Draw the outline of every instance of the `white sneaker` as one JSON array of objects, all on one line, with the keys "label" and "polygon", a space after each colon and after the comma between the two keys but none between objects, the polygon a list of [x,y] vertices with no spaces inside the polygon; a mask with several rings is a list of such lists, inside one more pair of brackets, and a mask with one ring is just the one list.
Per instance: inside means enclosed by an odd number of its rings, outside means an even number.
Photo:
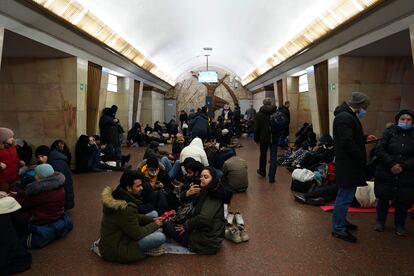
[{"label": "white sneaker", "polygon": [[100,257],[102,257],[100,253],[99,246],[100,239],[96,240],[98,241],[94,241],[90,249],[92,251],[97,255]]},{"label": "white sneaker", "polygon": [[234,221],[235,216],[232,212],[228,212],[228,214],[226,218],[227,222],[227,224],[232,225]]},{"label": "white sneaker", "polygon": [[237,227],[240,229],[244,229],[244,221],[242,215],[238,212],[237,211],[235,215],[234,215]]}]

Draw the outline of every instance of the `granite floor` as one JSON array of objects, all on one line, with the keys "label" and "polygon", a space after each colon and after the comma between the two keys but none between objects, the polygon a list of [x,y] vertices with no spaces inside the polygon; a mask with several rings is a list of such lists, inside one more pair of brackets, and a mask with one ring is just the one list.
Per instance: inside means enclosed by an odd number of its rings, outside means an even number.
[{"label": "granite floor", "polygon": [[[132,264],[120,264],[108,263],[102,260],[89,250],[91,243],[99,237],[101,213],[100,193],[105,186],[116,186],[121,173],[117,172],[93,173],[74,176],[74,181],[76,200],[76,208],[70,212],[75,226],[74,230],[64,239],[56,242],[41,250],[32,251],[33,257],[32,269],[24,274],[31,275],[127,275],[205,275],[361,275],[414,275],[414,223],[409,219],[407,227],[408,237],[399,237],[394,234],[390,217],[386,232],[380,233],[373,231],[375,214],[358,213],[350,215],[350,220],[359,226],[357,234],[359,240],[357,244],[351,244],[332,238],[330,234],[331,214],[322,212],[319,208],[300,204],[294,201],[290,191],[290,174],[283,168],[278,168],[276,184],[270,184],[256,174],[258,159],[258,146],[250,141],[242,140],[244,147],[237,150],[239,156],[248,160],[250,186],[246,193],[234,195],[230,211],[239,211],[243,214],[250,237],[250,242],[235,245],[225,240],[222,248],[216,256],[176,255],[166,255],[159,257],[150,257],[143,261]],[[132,164],[136,166],[143,154],[143,148],[127,148],[123,151],[132,153]]]}]

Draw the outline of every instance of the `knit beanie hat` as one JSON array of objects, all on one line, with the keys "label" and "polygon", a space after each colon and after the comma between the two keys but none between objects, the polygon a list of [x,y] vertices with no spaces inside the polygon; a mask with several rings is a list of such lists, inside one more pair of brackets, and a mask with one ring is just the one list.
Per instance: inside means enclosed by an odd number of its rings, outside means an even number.
[{"label": "knit beanie hat", "polygon": [[410,110],[406,109],[404,109],[400,111],[399,112],[395,117],[395,121],[397,125],[398,124],[399,118],[403,115],[409,115],[413,120],[414,122],[414,112]]},{"label": "knit beanie hat", "polygon": [[50,176],[54,174],[54,170],[52,166],[49,164],[43,164],[36,166],[35,171],[36,175],[40,176],[41,178],[45,178]]},{"label": "knit beanie hat", "polygon": [[13,197],[7,196],[5,197],[0,198],[0,215],[2,214],[6,214],[11,213],[21,208],[21,206]]},{"label": "knit beanie hat", "polygon": [[14,136],[14,132],[11,129],[7,128],[0,128],[0,143],[2,143],[6,141]]},{"label": "knit beanie hat", "polygon": [[369,97],[365,94],[361,92],[352,92],[352,95],[349,105],[354,108],[360,108],[367,109],[370,104],[370,102]]},{"label": "knit beanie hat", "polygon": [[38,147],[37,147],[35,151],[35,155],[36,157],[39,156],[49,156],[50,151],[49,147],[45,146],[47,145],[42,145]]}]

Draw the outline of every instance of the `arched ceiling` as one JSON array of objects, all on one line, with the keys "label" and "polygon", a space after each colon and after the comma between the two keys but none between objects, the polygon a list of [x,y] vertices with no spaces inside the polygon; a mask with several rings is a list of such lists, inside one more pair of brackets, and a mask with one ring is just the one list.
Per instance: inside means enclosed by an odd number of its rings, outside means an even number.
[{"label": "arched ceiling", "polygon": [[85,0],[76,0],[83,6],[133,46],[161,70],[175,80],[182,74],[190,69],[206,63],[204,47],[211,47],[209,63],[229,69],[242,79],[250,73],[315,19],[337,2],[337,0],[236,0],[231,1],[215,0],[204,1],[186,0],[167,0],[101,0],[97,1]]}]

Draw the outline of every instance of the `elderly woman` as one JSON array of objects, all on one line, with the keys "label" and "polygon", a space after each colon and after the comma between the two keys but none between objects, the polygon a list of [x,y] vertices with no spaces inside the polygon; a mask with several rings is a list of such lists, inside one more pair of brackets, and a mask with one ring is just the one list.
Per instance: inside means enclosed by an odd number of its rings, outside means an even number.
[{"label": "elderly woman", "polygon": [[377,152],[379,159],[379,163],[376,170],[375,181],[375,194],[378,199],[377,206],[377,218],[375,227],[375,231],[382,232],[385,230],[385,225],[390,201],[394,201],[395,211],[394,219],[396,234],[403,237],[406,234],[405,223],[408,208],[412,205],[414,198],[414,131],[413,126],[414,112],[410,110],[401,110],[395,118],[396,124],[386,129],[381,140],[378,145]]},{"label": "elderly woman", "polygon": [[231,192],[229,192],[222,186],[214,168],[206,167],[201,173],[200,179],[198,201],[194,207],[194,211],[191,217],[182,224],[176,224],[169,222],[164,225],[164,233],[192,251],[198,254],[215,254],[221,246],[222,241],[224,237],[225,224],[223,203],[229,203],[231,196]]}]

